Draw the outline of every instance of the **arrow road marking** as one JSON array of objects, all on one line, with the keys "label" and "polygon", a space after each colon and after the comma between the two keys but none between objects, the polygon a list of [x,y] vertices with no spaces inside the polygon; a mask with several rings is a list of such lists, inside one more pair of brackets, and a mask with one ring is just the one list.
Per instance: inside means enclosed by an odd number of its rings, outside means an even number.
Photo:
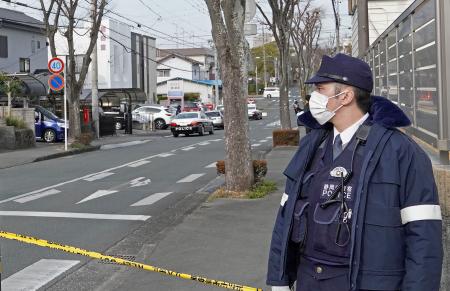
[{"label": "arrow road marking", "polygon": [[206,174],[204,173],[200,173],[202,174],[192,174],[176,182],[177,183],[187,183],[192,182],[202,176]]},{"label": "arrow road marking", "polygon": [[34,194],[24,197],[14,200],[16,202],[21,203],[25,203],[31,201],[48,196],[57,194],[61,192],[61,191],[54,189],[50,189],[52,190],[49,190]]},{"label": "arrow road marking", "polygon": [[149,205],[153,204],[158,201],[173,193],[174,192],[164,192],[162,193],[156,193],[149,196],[131,205],[132,206],[142,206]]},{"label": "arrow road marking", "polygon": [[115,173],[109,172],[104,172],[102,173],[96,174],[87,178],[86,178],[82,180],[93,182],[91,181],[99,180],[114,174]]},{"label": "arrow road marking", "polygon": [[[147,179],[145,180],[142,179],[145,179],[145,177],[140,177],[135,179],[131,181],[130,182],[130,187],[137,187],[144,186],[150,183],[151,183],[151,179]],[[142,181],[140,180],[142,180],[144,180]]]},{"label": "arrow road marking", "polygon": [[87,201],[102,197],[108,195],[113,194],[119,192],[116,190],[99,190],[94,193],[90,195],[82,200],[76,203],[77,204],[83,203]]}]

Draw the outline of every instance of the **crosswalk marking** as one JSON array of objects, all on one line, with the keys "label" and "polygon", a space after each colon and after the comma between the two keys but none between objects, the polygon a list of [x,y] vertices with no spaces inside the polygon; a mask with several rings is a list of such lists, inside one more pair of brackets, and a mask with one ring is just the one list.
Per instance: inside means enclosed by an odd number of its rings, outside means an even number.
[{"label": "crosswalk marking", "polygon": [[156,193],[149,196],[131,205],[132,206],[142,206],[149,205],[153,204],[158,201],[173,193],[174,192],[164,192],[162,193]]},{"label": "crosswalk marking", "polygon": [[188,147],[181,149],[184,151],[189,151],[193,149],[195,149],[195,147]]},{"label": "crosswalk marking", "polygon": [[26,217],[40,217],[63,218],[90,219],[107,220],[120,220],[141,221],[145,221],[152,216],[136,215],[107,214],[85,213],[63,212],[44,212],[22,211],[0,211],[0,216]]},{"label": "crosswalk marking", "polygon": [[51,189],[46,191],[45,191],[38,193],[37,193],[14,200],[16,202],[21,203],[25,203],[31,201],[48,196],[53,195],[60,193],[62,192],[60,191],[55,189]]},{"label": "crosswalk marking", "polygon": [[109,172],[105,172],[101,173],[88,177],[84,179],[83,180],[91,182],[93,181],[102,179],[109,176],[113,175],[115,173]]},{"label": "crosswalk marking", "polygon": [[128,165],[128,167],[136,168],[143,165],[150,163],[150,161],[142,160],[144,161],[140,161],[133,164]]},{"label": "crosswalk marking", "polygon": [[204,173],[200,173],[202,174],[192,174],[176,182],[177,183],[187,183],[192,182],[202,176],[206,174]]},{"label": "crosswalk marking", "polygon": [[215,163],[212,163],[206,166],[205,168],[215,168],[216,167],[216,163],[218,162],[213,162]]},{"label": "crosswalk marking", "polygon": [[66,260],[46,259],[42,259],[5,279],[1,283],[2,291],[29,290],[37,290],[59,276],[81,262],[77,260]]}]

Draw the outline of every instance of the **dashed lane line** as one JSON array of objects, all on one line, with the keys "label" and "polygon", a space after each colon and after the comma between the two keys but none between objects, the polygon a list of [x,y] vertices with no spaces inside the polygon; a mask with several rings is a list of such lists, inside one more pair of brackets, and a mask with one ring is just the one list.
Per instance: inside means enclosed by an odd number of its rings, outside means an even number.
[{"label": "dashed lane line", "polygon": [[189,183],[194,181],[204,175],[206,174],[204,173],[200,173],[202,174],[192,174],[176,182],[177,183]]}]

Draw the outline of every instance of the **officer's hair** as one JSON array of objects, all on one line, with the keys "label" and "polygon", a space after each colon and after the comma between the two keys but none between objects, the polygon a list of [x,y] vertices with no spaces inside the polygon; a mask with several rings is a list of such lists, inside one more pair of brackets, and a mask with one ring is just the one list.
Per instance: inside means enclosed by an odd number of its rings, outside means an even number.
[{"label": "officer's hair", "polygon": [[[363,113],[368,113],[372,104],[372,98],[371,93],[367,91],[359,88],[358,87],[350,86],[352,89],[356,97],[356,101],[357,105]],[[337,83],[335,89],[335,94],[337,94],[343,91],[343,84],[341,84]]]}]

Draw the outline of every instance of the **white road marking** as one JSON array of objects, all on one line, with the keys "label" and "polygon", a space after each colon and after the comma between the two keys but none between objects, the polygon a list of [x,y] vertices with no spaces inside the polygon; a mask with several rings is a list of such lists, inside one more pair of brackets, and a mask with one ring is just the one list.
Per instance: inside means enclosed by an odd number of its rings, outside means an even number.
[{"label": "white road marking", "polygon": [[213,162],[215,163],[212,163],[206,166],[205,168],[215,168],[216,167],[216,163],[218,162]]},{"label": "white road marking", "polygon": [[[0,204],[15,200],[20,198],[39,193],[68,184],[76,182],[99,174],[108,172],[123,168],[135,163],[145,160],[151,159],[155,157],[161,157],[170,156],[174,153],[163,153],[161,154],[157,154],[149,156],[133,161],[101,171],[93,173],[88,174],[84,176],[65,181],[54,185],[49,186],[29,192],[12,197],[2,200],[0,200]],[[185,148],[185,146],[170,151],[174,152],[181,148]],[[212,140],[213,141],[219,141],[222,139]],[[195,145],[197,144],[192,144]]]},{"label": "white road marking", "polygon": [[208,145],[211,143],[207,141],[204,142],[198,143],[198,145],[205,146],[203,145]]},{"label": "white road marking", "polygon": [[26,217],[39,217],[62,218],[89,219],[106,220],[120,220],[141,221],[145,221],[152,216],[136,215],[109,214],[84,213],[64,212],[44,212],[22,211],[0,211],[0,216]]},{"label": "white road marking", "polygon": [[151,183],[151,179],[142,180],[146,178],[144,177],[140,177],[135,179],[131,181],[130,182],[130,187],[139,187],[144,186],[150,183]]},{"label": "white road marking", "polygon": [[189,151],[193,149],[195,149],[195,147],[188,147],[181,149],[184,151]]},{"label": "white road marking", "polygon": [[202,174],[192,174],[176,182],[177,183],[188,183],[192,182],[202,176],[206,174],[204,173],[200,173]]},{"label": "white road marking", "polygon": [[91,182],[93,181],[102,179],[109,176],[113,175],[115,173],[109,172],[104,172],[102,173],[96,174],[84,179],[83,180]]},{"label": "white road marking", "polygon": [[173,193],[174,192],[164,192],[162,193],[156,193],[149,196],[131,205],[132,206],[142,206],[149,205],[153,204],[158,201]]},{"label": "white road marking", "polygon": [[146,160],[138,162],[137,162],[133,164],[128,165],[128,167],[136,168],[143,165],[150,163],[150,161],[144,161]]},{"label": "white road marking", "polygon": [[174,135],[167,135],[163,137],[169,138],[167,137],[172,137]]},{"label": "white road marking", "polygon": [[266,112],[262,112],[262,117],[267,117],[268,115],[268,113]]},{"label": "white road marking", "polygon": [[101,150],[107,150],[112,149],[125,147],[137,145],[144,144],[150,142],[150,140],[143,140],[139,141],[134,141],[117,144],[113,144],[105,145],[101,146]]},{"label": "white road marking", "polygon": [[3,280],[2,279],[1,286],[3,291],[24,290],[37,290],[59,276],[81,262],[77,260],[64,260],[46,259],[42,259],[27,267]]},{"label": "white road marking", "polygon": [[258,147],[262,144],[255,143],[257,144],[253,144],[252,147]]},{"label": "white road marking", "polygon": [[267,142],[267,140],[265,139],[263,139],[258,142],[262,143]]},{"label": "white road marking", "polygon": [[280,121],[276,121],[271,123],[270,123],[265,126],[267,127],[276,127],[280,126]]},{"label": "white road marking", "polygon": [[217,141],[221,141],[223,139],[211,139],[213,140],[208,140],[213,142]]},{"label": "white road marking", "polygon": [[31,201],[48,196],[57,194],[61,192],[61,191],[55,189],[51,189],[40,193],[33,194],[26,197],[20,198],[13,201],[20,203],[25,203]]},{"label": "white road marking", "polygon": [[119,192],[116,190],[99,190],[85,198],[75,204],[85,203],[84,202],[92,200],[98,198],[108,195],[113,194]]},{"label": "white road marking", "polygon": [[265,138],[267,139],[272,139],[273,137],[272,136],[268,136],[268,137]]}]

